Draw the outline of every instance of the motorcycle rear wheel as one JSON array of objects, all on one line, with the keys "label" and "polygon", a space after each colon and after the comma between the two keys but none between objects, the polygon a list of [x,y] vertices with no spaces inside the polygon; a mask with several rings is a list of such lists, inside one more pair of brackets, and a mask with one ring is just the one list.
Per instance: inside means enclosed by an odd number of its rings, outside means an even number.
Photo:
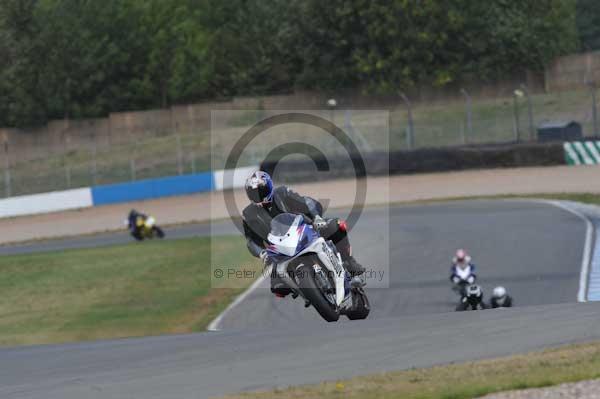
[{"label": "motorcycle rear wheel", "polygon": [[306,299],[308,299],[313,306],[325,321],[334,322],[338,320],[340,316],[340,313],[338,307],[333,305],[325,298],[325,294],[319,289],[315,281],[315,273],[313,265],[319,263],[312,257],[307,257],[301,266],[296,269],[296,276],[299,287]]}]

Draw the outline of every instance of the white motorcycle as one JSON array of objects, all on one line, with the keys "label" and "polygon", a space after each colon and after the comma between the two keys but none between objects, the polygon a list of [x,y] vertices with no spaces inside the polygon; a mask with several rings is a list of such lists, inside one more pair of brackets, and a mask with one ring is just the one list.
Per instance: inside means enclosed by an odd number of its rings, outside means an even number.
[{"label": "white motorcycle", "polygon": [[306,223],[302,215],[284,213],[275,217],[271,222],[271,230],[267,238],[268,242],[267,253],[272,263],[277,277],[291,289],[293,298],[300,296],[304,298],[306,307],[312,305],[323,318],[329,322],[337,321],[342,314],[353,320],[366,318],[370,311],[370,304],[361,284],[351,284],[351,278],[343,267],[341,257],[333,243],[322,238],[312,226]]},{"label": "white motorcycle", "polygon": [[450,278],[453,284],[453,289],[456,293],[462,297],[466,296],[466,290],[468,286],[475,284],[476,280],[476,276],[474,272],[474,267],[469,264],[464,268],[457,266],[453,266],[452,274]]}]

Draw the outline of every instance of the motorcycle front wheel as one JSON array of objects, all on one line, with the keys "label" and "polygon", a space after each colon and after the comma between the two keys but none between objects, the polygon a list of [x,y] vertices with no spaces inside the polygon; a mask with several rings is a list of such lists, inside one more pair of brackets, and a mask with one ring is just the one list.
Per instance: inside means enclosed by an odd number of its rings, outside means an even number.
[{"label": "motorcycle front wheel", "polygon": [[354,294],[354,299],[356,302],[354,305],[354,309],[347,312],[346,315],[350,320],[359,320],[366,319],[370,312],[370,304],[368,299],[366,295],[363,291],[362,293],[358,293]]},{"label": "motorcycle front wheel", "polygon": [[299,287],[305,297],[313,306],[325,321],[334,322],[338,320],[340,315],[338,307],[327,300],[324,292],[321,291],[316,282],[316,275],[313,265],[317,265],[320,266],[313,257],[307,257],[301,266],[296,269],[296,276]]}]

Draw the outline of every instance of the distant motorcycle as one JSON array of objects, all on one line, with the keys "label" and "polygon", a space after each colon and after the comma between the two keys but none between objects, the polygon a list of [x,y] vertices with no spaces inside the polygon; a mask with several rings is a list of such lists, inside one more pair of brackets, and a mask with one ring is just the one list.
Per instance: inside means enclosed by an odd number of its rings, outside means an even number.
[{"label": "distant motorcycle", "polygon": [[127,218],[124,222],[128,227],[133,238],[139,241],[146,239],[160,238],[161,239],[165,237],[164,231],[157,225],[154,217],[145,215],[134,210],[132,210]]},{"label": "distant motorcycle", "polygon": [[477,279],[472,266],[469,265],[463,268],[456,266],[453,267],[452,272],[450,279],[453,284],[452,290],[460,296],[463,297],[466,295],[466,290],[468,286],[475,284],[476,280]]},{"label": "distant motorcycle", "polygon": [[484,301],[483,296],[483,292],[481,288],[477,285],[470,285],[465,288],[465,292],[456,308],[456,311],[479,310],[487,309],[487,306]]},{"label": "distant motorcycle", "polygon": [[304,298],[306,307],[311,305],[315,308],[322,318],[329,322],[337,321],[340,315],[346,315],[350,320],[364,319],[368,316],[370,309],[369,301],[361,284],[357,284],[343,268],[341,257],[333,243],[322,238],[314,228],[306,222],[302,215],[284,213],[275,217],[271,222],[271,230],[268,237],[267,253],[270,261],[273,265],[275,276],[291,289],[293,298],[300,296]]}]

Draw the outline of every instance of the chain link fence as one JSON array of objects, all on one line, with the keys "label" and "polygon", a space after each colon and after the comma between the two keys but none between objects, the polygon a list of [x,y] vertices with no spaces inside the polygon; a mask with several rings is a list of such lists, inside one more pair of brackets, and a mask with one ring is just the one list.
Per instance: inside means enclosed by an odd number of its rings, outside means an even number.
[{"label": "chain link fence", "polygon": [[[550,121],[576,121],[582,125],[585,136],[595,136],[598,131],[596,97],[597,89],[591,86],[587,89],[546,93],[530,93],[526,86],[518,86],[512,92],[504,91],[493,97],[475,98],[466,90],[460,90],[454,99],[441,102],[420,102],[401,93],[384,107],[378,102],[377,109],[386,109],[387,126],[383,124],[375,111],[345,110],[342,101],[338,110],[323,103],[322,116],[333,121],[347,132],[363,152],[494,143],[520,142],[536,140],[537,126]],[[44,143],[42,139],[34,149],[40,156],[32,160],[19,160],[19,152],[5,145],[0,162],[0,196],[6,197],[168,176],[201,172],[224,165],[225,160],[219,158],[243,132],[247,131],[255,122],[272,114],[267,110],[260,109],[234,113],[230,120],[220,121],[221,131],[211,137],[210,126],[197,126],[193,129],[175,133],[168,131],[131,135],[125,130],[111,136],[86,141],[70,136],[63,137],[62,145]],[[331,147],[331,138],[316,131],[307,131],[306,127],[293,125],[274,131],[269,138],[272,142],[300,135],[323,148]],[[242,159],[239,166],[256,165],[268,155],[267,148],[273,147],[271,142],[263,150],[259,145]]]},{"label": "chain link fence", "polygon": [[577,90],[548,93],[530,93],[525,86],[515,88],[514,92],[493,98],[472,99],[467,92],[463,90],[463,98],[452,102],[426,105],[418,103],[412,104],[409,99],[393,108],[390,122],[394,149],[405,149],[476,144],[534,141],[537,137],[537,128],[544,123],[560,121],[576,121],[582,125],[584,136],[596,136],[598,132],[598,122],[596,98],[597,88],[590,86],[589,90]]}]

